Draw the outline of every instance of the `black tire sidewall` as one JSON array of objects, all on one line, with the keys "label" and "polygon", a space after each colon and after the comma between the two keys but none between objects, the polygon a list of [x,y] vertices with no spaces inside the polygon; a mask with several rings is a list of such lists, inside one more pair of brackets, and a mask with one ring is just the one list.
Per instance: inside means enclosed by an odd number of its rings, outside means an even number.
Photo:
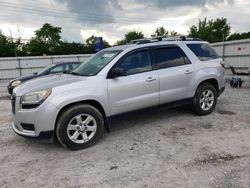
[{"label": "black tire sidewall", "polygon": [[[199,86],[199,87],[196,92],[193,102],[193,108],[194,112],[198,115],[207,115],[213,112],[214,109],[217,103],[217,100],[218,94],[214,86],[208,83],[204,83],[203,85]],[[202,93],[206,90],[208,90],[208,89],[212,91],[214,95],[214,102],[212,107],[208,110],[203,110],[200,105],[199,101]]]},{"label": "black tire sidewall", "polygon": [[[61,114],[58,121],[56,130],[56,134],[59,141],[63,146],[72,150],[77,150],[87,148],[93,145],[102,137],[104,130],[104,121],[102,115],[97,109],[92,106],[88,105],[79,105],[72,107],[67,110]],[[97,125],[97,129],[95,135],[88,141],[84,143],[80,144],[71,141],[67,134],[67,126],[71,119],[80,114],[88,114],[94,117],[96,121]]]}]

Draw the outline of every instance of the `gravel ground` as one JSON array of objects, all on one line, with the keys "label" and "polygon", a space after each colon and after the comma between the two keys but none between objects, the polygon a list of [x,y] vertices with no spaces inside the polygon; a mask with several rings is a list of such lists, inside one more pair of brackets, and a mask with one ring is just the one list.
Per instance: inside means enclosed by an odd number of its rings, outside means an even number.
[{"label": "gravel ground", "polygon": [[[11,128],[11,118],[10,101],[2,94],[0,98],[0,172],[0,187],[103,187],[219,187],[250,187],[250,87],[245,84],[245,88],[237,89],[227,88],[225,92],[219,99],[215,112],[208,116],[201,117],[193,115],[186,108],[181,108],[168,110],[164,108],[151,109],[124,115],[114,118],[112,122],[112,133],[104,135],[102,140],[95,146],[85,150],[77,151],[66,150],[58,144],[46,144],[28,140],[14,134]],[[0,83],[0,93],[3,93],[6,83]]]}]

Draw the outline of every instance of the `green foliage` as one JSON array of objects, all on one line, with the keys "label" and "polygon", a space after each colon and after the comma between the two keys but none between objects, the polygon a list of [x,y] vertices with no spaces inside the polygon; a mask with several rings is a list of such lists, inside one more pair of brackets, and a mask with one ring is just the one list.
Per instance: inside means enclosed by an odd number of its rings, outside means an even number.
[{"label": "green foliage", "polygon": [[0,30],[0,57],[6,57],[15,56],[17,55],[17,51],[18,43],[14,42],[6,37],[5,34],[4,36]]},{"label": "green foliage", "polygon": [[[95,42],[97,39],[97,37],[93,35],[87,39],[86,42],[85,48],[84,52],[87,53],[95,53]],[[103,40],[104,48],[106,48],[110,47],[109,43],[107,41]]]},{"label": "green foliage", "polygon": [[61,42],[60,46],[57,47],[57,53],[55,54],[60,55],[75,54],[83,54],[83,53],[85,49],[84,44],[80,43],[72,42],[73,43],[67,42]]},{"label": "green foliage", "polygon": [[[91,53],[95,53],[95,41],[97,37],[93,35],[86,40],[86,44],[79,43],[73,42],[72,43],[61,40],[61,28],[53,26],[47,23],[45,23],[41,28],[35,31],[35,36],[26,44],[22,43],[22,40],[20,39],[14,41],[6,36],[0,31],[0,57],[26,56],[29,55],[59,55],[76,54]],[[229,36],[231,28],[226,18],[218,18],[214,20],[208,20],[206,19],[200,20],[198,24],[191,27],[189,31],[189,36],[202,39],[211,42],[219,42],[225,40],[236,40],[250,38],[250,32],[240,33],[234,33]],[[117,44],[120,45],[128,43],[134,40],[140,39],[144,38],[144,34],[140,31],[131,31],[126,33],[123,40],[118,41]],[[163,27],[158,27],[155,32],[151,35],[152,37],[159,36],[173,36],[180,35],[176,32],[167,30]],[[107,41],[104,40],[104,48],[110,47]]]},{"label": "green foliage", "polygon": [[126,35],[125,33],[125,38],[123,40],[117,41],[117,45],[123,45],[128,43],[132,41],[133,40],[141,39],[144,38],[144,34],[140,31],[132,31],[128,32]]},{"label": "green foliage", "polygon": [[152,37],[161,36],[168,36],[169,32],[163,27],[158,27],[155,32],[151,35]]},{"label": "green foliage", "polygon": [[227,23],[227,19],[222,17],[223,18],[218,18],[215,20],[212,19],[208,21],[206,17],[204,20],[199,20],[199,22],[197,26],[193,25],[190,29],[189,31],[189,35],[190,37],[199,38],[206,41],[213,43],[214,42],[220,42],[224,40],[229,36],[231,28],[228,22]]},{"label": "green foliage", "polygon": [[[61,28],[59,27],[55,27],[47,23],[46,23],[41,28],[36,31],[35,30],[35,35],[26,46],[25,48],[29,55],[44,55],[42,54],[51,55],[58,55],[65,54],[63,55],[72,54],[93,53],[95,53],[95,40],[98,38],[94,35],[87,39],[86,44],[86,45],[79,43],[72,42],[72,43],[67,42],[63,42],[60,35],[61,33]],[[110,47],[110,46],[107,41],[103,40],[105,48]]]},{"label": "green foliage", "polygon": [[45,23],[41,28],[35,31],[35,37],[34,37],[27,43],[26,47],[28,54],[33,55],[41,55],[45,54],[49,55],[53,55],[57,54],[57,49],[62,45],[61,38],[60,33],[61,35],[61,28],[59,27],[55,27],[47,23]]},{"label": "green foliage", "polygon": [[155,32],[150,36],[154,37],[161,36],[167,36],[165,37],[172,36],[176,36],[180,34],[178,32],[166,30],[164,27],[158,27]]},{"label": "green foliage", "polygon": [[227,38],[228,41],[233,40],[249,39],[250,39],[250,32],[238,33],[237,32],[232,34]]}]

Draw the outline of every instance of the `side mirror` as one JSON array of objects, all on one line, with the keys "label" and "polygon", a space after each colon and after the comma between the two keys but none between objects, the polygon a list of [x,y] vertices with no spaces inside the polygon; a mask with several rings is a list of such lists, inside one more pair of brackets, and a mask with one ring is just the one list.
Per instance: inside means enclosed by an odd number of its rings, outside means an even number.
[{"label": "side mirror", "polygon": [[36,72],[32,74],[36,75],[39,74],[37,73],[39,72]]},{"label": "side mirror", "polygon": [[124,76],[126,76],[126,74],[124,70],[120,68],[116,67],[112,69],[111,70],[109,73],[108,77],[110,78],[114,78]]}]

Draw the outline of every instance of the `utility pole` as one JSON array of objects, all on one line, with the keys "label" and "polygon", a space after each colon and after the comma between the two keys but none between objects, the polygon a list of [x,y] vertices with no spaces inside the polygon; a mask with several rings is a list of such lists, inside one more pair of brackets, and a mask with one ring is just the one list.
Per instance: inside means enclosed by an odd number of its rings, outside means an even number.
[{"label": "utility pole", "polygon": [[[10,34],[11,42],[14,43],[13,38],[12,32],[10,28],[9,30]],[[14,45],[14,49],[15,57],[17,57],[16,45],[15,47]]]}]

